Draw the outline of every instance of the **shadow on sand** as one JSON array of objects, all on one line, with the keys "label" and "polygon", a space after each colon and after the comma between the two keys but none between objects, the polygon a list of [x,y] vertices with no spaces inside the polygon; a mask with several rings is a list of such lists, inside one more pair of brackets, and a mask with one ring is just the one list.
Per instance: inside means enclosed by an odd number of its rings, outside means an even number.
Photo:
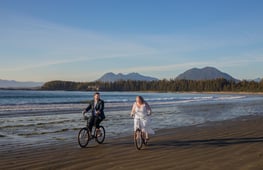
[{"label": "shadow on sand", "polygon": [[263,137],[251,137],[247,138],[232,138],[214,139],[196,140],[162,140],[154,142],[151,144],[149,145],[156,147],[176,147],[180,146],[187,147],[201,146],[205,145],[214,146],[225,146],[238,144],[255,143],[263,142]]}]

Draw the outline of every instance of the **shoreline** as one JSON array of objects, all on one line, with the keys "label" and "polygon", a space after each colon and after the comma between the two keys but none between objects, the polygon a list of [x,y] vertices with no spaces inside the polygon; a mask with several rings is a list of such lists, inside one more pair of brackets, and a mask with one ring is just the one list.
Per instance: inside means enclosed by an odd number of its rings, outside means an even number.
[{"label": "shoreline", "polygon": [[[259,92],[241,91],[103,91],[103,90],[99,92],[124,92],[141,93],[180,93],[199,94],[197,93],[204,94],[248,94],[246,95],[252,94],[250,95],[256,94],[263,95],[263,92]],[[14,91],[18,90],[23,91],[55,91],[72,92],[96,92],[94,91],[88,91],[70,90],[44,90],[36,88],[0,88],[0,90],[10,90]]]},{"label": "shoreline", "polygon": [[87,148],[81,149],[75,140],[65,142],[61,141],[55,143],[43,145],[36,147],[29,144],[23,148],[19,147],[7,150],[2,146],[0,153],[1,158],[0,163],[1,169],[92,169],[96,170],[103,169],[139,169],[143,168],[152,169],[229,169],[262,169],[263,165],[263,116],[246,116],[224,121],[212,122],[191,126],[157,130],[156,135],[152,135],[149,145],[140,151],[136,150],[133,144],[132,134],[126,137],[106,139],[104,144],[100,145],[93,143],[89,144]]},{"label": "shoreline", "polygon": [[[235,94],[240,95],[238,94],[243,95],[263,95],[263,92],[201,92],[199,93],[208,94]],[[198,93],[197,91],[196,93]]]}]

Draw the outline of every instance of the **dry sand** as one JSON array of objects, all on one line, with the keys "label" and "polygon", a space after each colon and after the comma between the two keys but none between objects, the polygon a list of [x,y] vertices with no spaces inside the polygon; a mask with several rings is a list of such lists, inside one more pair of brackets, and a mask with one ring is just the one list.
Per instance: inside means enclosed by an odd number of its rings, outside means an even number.
[{"label": "dry sand", "polygon": [[149,146],[146,147],[139,151],[134,148],[132,136],[118,139],[106,139],[105,144],[99,145],[94,143],[83,149],[79,148],[76,141],[67,142],[53,143],[37,146],[17,146],[16,148],[4,147],[0,148],[0,169],[6,170],[9,169],[96,169],[100,170],[107,169],[116,169],[157,169],[190,170],[194,169],[205,170],[211,170],[215,169],[220,170],[263,170],[263,117],[244,117],[238,119],[221,122],[216,122],[202,125],[164,130],[158,131],[156,135],[152,136]]}]

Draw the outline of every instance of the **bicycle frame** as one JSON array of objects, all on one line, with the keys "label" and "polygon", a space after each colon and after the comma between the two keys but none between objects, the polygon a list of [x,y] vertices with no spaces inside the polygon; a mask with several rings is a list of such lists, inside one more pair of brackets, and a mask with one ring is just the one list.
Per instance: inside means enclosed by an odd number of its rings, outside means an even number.
[{"label": "bicycle frame", "polygon": [[91,132],[90,131],[88,127],[89,122],[89,118],[85,116],[84,119],[88,121],[87,122],[86,127],[80,129],[79,133],[78,134],[78,142],[80,146],[81,147],[83,148],[87,146],[90,140],[95,139],[97,143],[102,144],[104,142],[105,136],[106,132],[105,134],[105,129],[104,127],[100,125],[99,128],[101,132],[101,134],[99,137],[97,134],[96,128],[94,128],[93,133]]},{"label": "bicycle frame", "polygon": [[138,123],[139,121],[139,125],[138,127],[134,133],[134,141],[136,149],[139,150],[141,149],[143,145],[146,145],[145,133],[141,130],[141,122],[140,124],[141,119],[139,117],[138,121],[139,119]]}]

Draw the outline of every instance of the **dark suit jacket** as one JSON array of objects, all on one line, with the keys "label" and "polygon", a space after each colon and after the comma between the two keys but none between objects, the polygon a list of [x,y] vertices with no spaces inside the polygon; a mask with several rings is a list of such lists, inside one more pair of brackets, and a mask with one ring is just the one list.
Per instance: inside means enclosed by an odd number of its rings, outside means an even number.
[{"label": "dark suit jacket", "polygon": [[104,101],[100,99],[99,100],[96,105],[95,107],[94,104],[94,100],[91,100],[89,103],[88,108],[87,106],[86,111],[87,113],[90,109],[91,110],[93,114],[95,110],[96,111],[100,111],[100,114],[97,116],[99,116],[103,119],[105,119],[104,110]]}]

